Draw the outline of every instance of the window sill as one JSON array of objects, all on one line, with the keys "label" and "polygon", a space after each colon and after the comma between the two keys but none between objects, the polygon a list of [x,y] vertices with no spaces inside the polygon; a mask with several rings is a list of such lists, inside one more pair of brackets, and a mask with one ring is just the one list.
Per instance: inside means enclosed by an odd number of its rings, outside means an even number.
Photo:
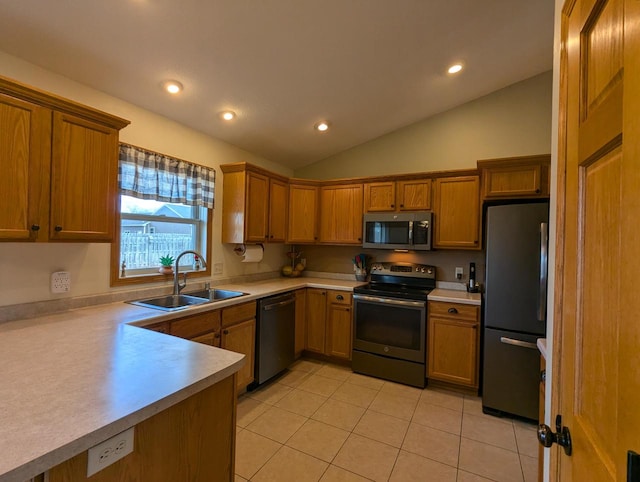
[{"label": "window sill", "polygon": [[[173,274],[164,275],[159,273],[149,274],[137,274],[121,278],[118,273],[117,277],[112,276],[110,286],[123,286],[156,283],[164,281],[173,281]],[[211,273],[210,267],[205,269],[198,271],[180,271],[180,274],[187,273],[189,279],[195,278],[210,277]]]}]

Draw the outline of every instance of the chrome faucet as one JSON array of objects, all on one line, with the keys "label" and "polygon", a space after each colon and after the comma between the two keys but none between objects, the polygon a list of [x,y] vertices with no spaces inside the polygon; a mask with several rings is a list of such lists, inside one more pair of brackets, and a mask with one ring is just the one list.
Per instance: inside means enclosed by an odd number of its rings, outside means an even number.
[{"label": "chrome faucet", "polygon": [[186,287],[187,273],[184,273],[184,282],[180,284],[179,277],[179,262],[182,256],[186,254],[193,254],[199,257],[202,263],[203,267],[207,266],[206,262],[203,256],[199,253],[195,251],[191,250],[186,250],[179,254],[175,260],[174,281],[173,295],[179,295],[181,290]]}]

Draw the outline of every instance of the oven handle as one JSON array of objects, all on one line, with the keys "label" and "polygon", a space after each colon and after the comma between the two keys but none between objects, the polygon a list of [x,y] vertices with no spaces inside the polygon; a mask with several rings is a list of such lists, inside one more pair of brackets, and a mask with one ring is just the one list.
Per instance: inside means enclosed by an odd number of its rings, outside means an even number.
[{"label": "oven handle", "polygon": [[415,307],[419,307],[423,308],[426,306],[426,302],[418,301],[412,301],[395,299],[363,295],[357,294],[353,295],[354,300],[361,301],[377,302],[382,303],[395,305],[400,306]]}]

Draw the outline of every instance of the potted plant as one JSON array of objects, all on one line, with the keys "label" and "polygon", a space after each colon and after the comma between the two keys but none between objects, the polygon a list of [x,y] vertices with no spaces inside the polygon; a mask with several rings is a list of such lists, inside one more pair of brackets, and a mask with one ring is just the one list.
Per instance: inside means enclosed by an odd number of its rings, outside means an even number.
[{"label": "potted plant", "polygon": [[159,269],[160,273],[168,275],[173,274],[173,268],[174,258],[168,254],[165,256],[161,256],[160,258],[160,262],[161,266]]}]

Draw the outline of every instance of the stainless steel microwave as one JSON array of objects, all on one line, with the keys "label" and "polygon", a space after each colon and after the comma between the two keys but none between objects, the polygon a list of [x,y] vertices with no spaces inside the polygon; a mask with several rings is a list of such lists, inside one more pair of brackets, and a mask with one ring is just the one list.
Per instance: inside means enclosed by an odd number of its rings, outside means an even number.
[{"label": "stainless steel microwave", "polygon": [[364,214],[363,233],[363,247],[367,248],[413,250],[430,250],[432,234],[432,212],[428,211],[400,213],[372,213]]}]

